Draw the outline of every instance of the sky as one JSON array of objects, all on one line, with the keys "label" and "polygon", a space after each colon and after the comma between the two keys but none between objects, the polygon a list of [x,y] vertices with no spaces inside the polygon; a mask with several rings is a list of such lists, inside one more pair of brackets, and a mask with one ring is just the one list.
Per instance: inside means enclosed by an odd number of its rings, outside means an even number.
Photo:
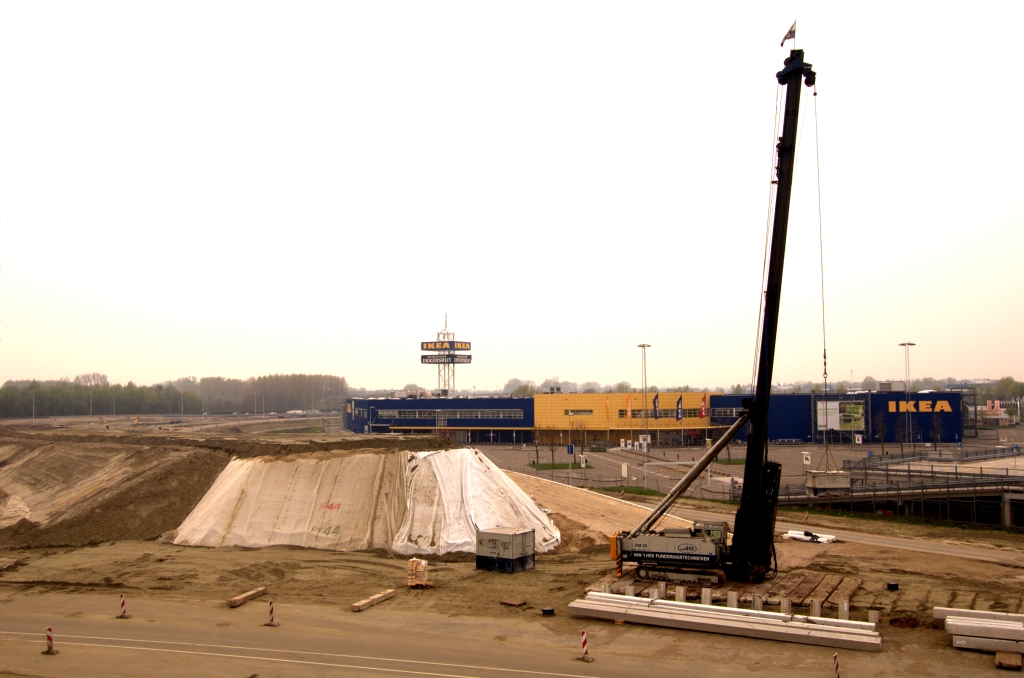
[{"label": "sky", "polygon": [[[100,371],[116,382],[152,383],[192,375],[242,378],[269,373],[332,373],[368,389],[436,384],[436,367],[419,364],[419,342],[434,339],[446,316],[457,339],[473,342],[473,364],[456,368],[457,388],[494,389],[510,378],[640,383],[640,343],[646,343],[649,384],[711,386],[751,381],[772,163],[777,73],[791,46],[778,44],[795,18],[798,44],[817,73],[817,100],[804,90],[774,380],[821,380],[823,271],[829,378],[902,378],[905,365],[900,342],[912,341],[911,376],[1024,379],[1024,78],[1023,3],[954,5],[905,3],[456,2],[12,2],[0,8],[0,380],[59,378]],[[822,251],[819,257],[819,167]]]}]

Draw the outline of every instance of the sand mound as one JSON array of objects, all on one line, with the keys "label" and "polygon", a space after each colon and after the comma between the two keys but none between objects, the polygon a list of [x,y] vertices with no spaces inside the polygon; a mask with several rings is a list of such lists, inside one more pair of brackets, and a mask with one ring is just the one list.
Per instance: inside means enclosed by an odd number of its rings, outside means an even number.
[{"label": "sand mound", "polygon": [[[578,488],[520,473],[508,472],[509,477],[540,506],[554,514],[573,519],[575,523],[566,542],[576,545],[578,550],[585,550],[588,544],[608,545],[610,535],[636,527],[650,512],[655,506],[646,507],[636,506],[624,501],[582,488]],[[659,525],[665,527],[690,527],[692,522],[672,516],[665,516]]]},{"label": "sand mound", "polygon": [[0,446],[0,547],[76,545],[111,540],[153,538],[177,525],[199,499],[228,461],[227,454],[187,448],[142,448],[133,446],[66,443],[43,444],[31,441],[21,441]]},{"label": "sand mound", "polygon": [[232,460],[193,511],[178,528],[174,544],[261,547],[282,544],[343,551],[383,548],[402,554],[440,554],[475,550],[475,531],[499,526],[535,529],[537,552],[549,551],[559,543],[559,530],[525,493],[479,451],[467,448],[426,452],[314,454]]}]

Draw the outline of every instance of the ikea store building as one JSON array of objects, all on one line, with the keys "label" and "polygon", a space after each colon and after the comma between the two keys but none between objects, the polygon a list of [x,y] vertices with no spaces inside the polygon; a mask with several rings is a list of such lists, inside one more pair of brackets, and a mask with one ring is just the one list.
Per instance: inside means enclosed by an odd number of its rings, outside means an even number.
[{"label": "ikea store building", "polygon": [[[596,443],[617,445],[622,440],[638,441],[638,436],[648,430],[655,445],[668,446],[699,444],[722,433],[739,415],[745,395],[728,395],[718,392],[648,392],[646,405],[642,393],[552,393],[520,398],[506,397],[402,398],[358,398],[347,401],[347,428],[357,433],[424,433],[444,435],[461,444],[566,444],[571,441],[585,446]],[[837,444],[907,441],[953,443],[963,440],[966,411],[960,392],[857,392],[844,394],[773,394],[769,409],[769,441],[775,443],[821,443],[826,439]],[[747,432],[742,430],[738,440],[744,440]]]}]

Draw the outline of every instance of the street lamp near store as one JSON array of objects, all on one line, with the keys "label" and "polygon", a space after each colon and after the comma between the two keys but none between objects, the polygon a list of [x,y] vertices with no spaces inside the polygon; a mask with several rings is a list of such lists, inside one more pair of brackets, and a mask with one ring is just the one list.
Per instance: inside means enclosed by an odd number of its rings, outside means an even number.
[{"label": "street lamp near store", "polygon": [[[909,348],[916,345],[914,342],[903,342],[898,345],[904,347],[905,351],[905,378],[904,385],[905,401],[909,403],[910,374],[909,367]],[[909,440],[913,445],[913,435],[911,432],[911,426],[909,404],[905,405],[906,429],[905,434]]]},{"label": "street lamp near store", "polygon": [[[642,343],[637,346],[642,349],[642,383],[644,415],[644,423],[645,441],[649,435],[648,413],[647,392],[646,359],[646,349],[652,345],[646,343]],[[647,447],[645,442],[645,459],[649,461],[647,458]]]}]

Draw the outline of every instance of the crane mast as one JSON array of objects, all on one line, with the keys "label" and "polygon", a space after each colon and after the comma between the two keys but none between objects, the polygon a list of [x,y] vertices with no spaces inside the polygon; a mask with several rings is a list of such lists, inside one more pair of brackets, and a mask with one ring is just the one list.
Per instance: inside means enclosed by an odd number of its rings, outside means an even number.
[{"label": "crane mast", "polygon": [[[776,76],[780,85],[786,88],[782,135],[778,140],[775,172],[776,194],[759,350],[756,390],[754,396],[743,401],[745,411],[640,524],[631,531],[623,531],[611,538],[611,550],[618,576],[623,576],[623,562],[636,563],[636,578],[641,579],[660,579],[679,583],[692,582],[721,583],[727,577],[739,581],[761,581],[774,575],[774,531],[781,473],[781,465],[767,460],[768,418],[794,163],[801,85],[813,86],[816,74],[803,59],[803,51],[794,49]],[[747,422],[750,426],[741,500],[735,519],[731,546],[729,542],[729,527],[727,522],[698,522],[688,529],[671,528],[655,529],[659,521]]]},{"label": "crane mast", "polygon": [[764,314],[760,339],[756,388],[753,400],[743,401],[749,415],[750,429],[744,469],[744,481],[740,504],[735,518],[733,541],[730,551],[731,578],[762,580],[772,571],[774,550],[773,539],[780,479],[780,464],[767,460],[768,416],[777,334],[778,321],[797,136],[801,83],[809,87],[814,86],[815,74],[810,64],[805,63],[803,50],[793,49],[782,70],[776,74],[779,84],[786,88],[782,134],[777,143],[776,192],[767,282],[764,294]]}]

